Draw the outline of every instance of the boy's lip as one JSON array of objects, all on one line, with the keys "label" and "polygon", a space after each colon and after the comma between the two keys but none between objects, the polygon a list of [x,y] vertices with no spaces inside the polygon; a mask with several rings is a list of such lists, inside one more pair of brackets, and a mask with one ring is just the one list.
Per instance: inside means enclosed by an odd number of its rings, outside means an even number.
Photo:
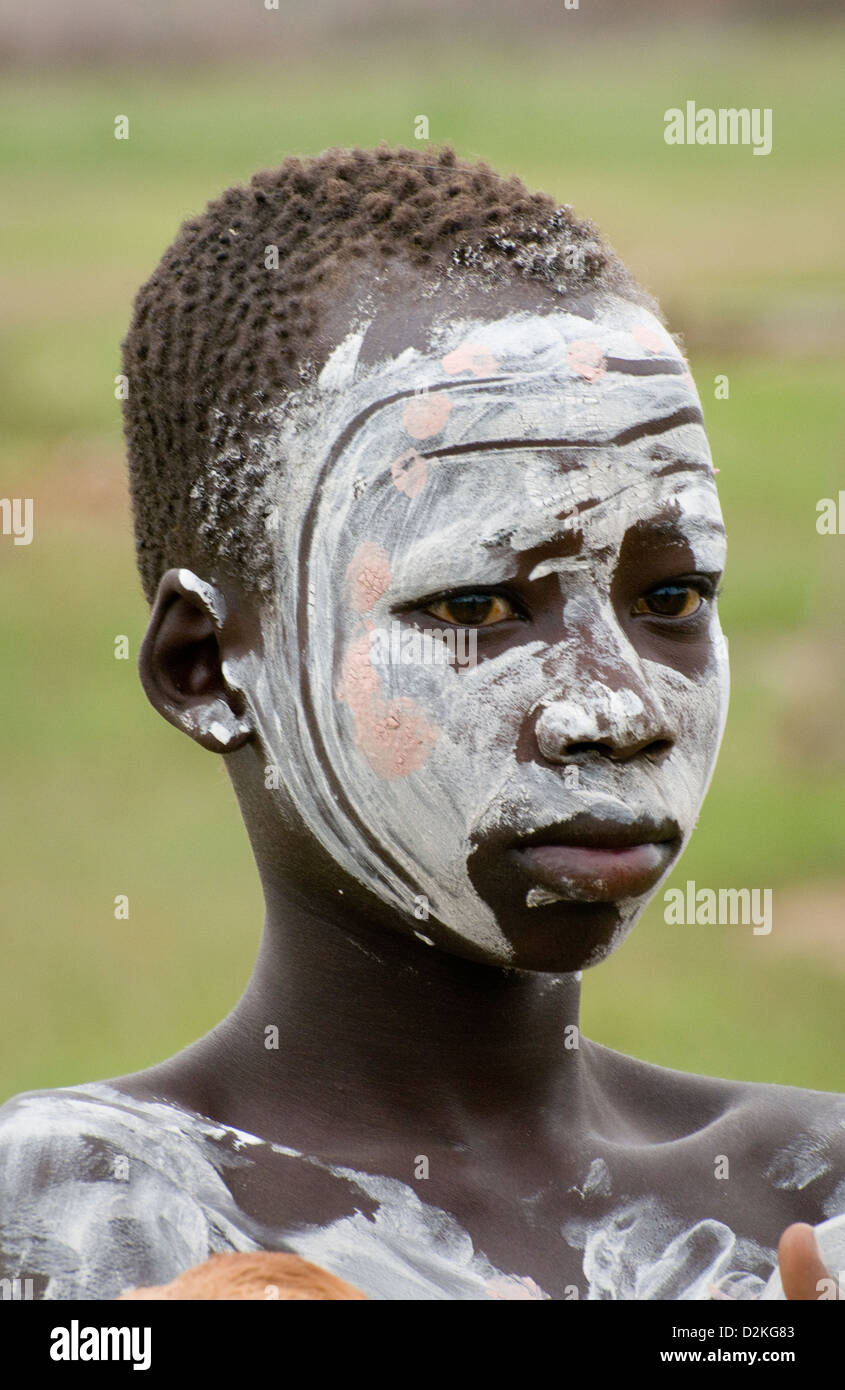
[{"label": "boy's lip", "polygon": [[645,816],[633,820],[580,815],[570,820],[557,823],[519,837],[509,848],[508,855],[526,876],[562,899],[589,902],[612,902],[624,897],[636,897],[648,892],[665,873],[680,848],[681,836],[677,823],[670,818],[659,819]]}]

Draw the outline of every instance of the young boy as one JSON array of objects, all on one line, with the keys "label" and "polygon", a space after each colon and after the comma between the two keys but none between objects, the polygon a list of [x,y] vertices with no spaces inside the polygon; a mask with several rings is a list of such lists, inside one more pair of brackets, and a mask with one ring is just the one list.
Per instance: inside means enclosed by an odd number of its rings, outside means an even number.
[{"label": "young boy", "polygon": [[452,152],[330,150],[228,191],[182,231],[139,297],[125,346],[126,421],[140,573],[153,610],[139,665],[147,696],[166,719],[226,762],[262,876],[267,916],[258,962],[240,1003],[211,1034],[151,1070],[105,1082],[19,1096],[0,1110],[1,1273],[33,1280],[40,1296],[101,1298],[170,1280],[216,1251],[292,1250],[379,1299],[761,1297],[782,1251],[789,1292],[814,1298],[826,1271],[807,1227],[843,1212],[842,1097],[673,1072],[611,1052],[578,1033],[580,975],[620,945],[688,842],[710,778],[728,707],[727,651],[715,611],[725,540],[699,401],[685,362],[652,304],[589,223]]}]

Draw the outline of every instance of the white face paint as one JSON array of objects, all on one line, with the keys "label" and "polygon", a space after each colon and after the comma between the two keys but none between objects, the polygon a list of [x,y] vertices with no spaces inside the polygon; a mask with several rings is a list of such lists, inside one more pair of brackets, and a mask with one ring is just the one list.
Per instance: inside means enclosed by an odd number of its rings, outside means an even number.
[{"label": "white face paint", "polygon": [[[686,844],[710,778],[727,711],[727,655],[714,613],[699,625],[693,639],[633,644],[615,593],[623,547],[640,546],[640,568],[655,550],[687,556],[651,573],[643,590],[680,574],[721,572],[725,555],[720,514],[699,402],[683,358],[657,321],[641,308],[616,300],[592,320],[561,312],[512,314],[497,321],[451,321],[435,329],[426,355],[410,348],[391,361],[359,365],[363,332],[349,334],[296,416],[281,417],[269,447],[286,461],[274,515],[278,530],[279,582],[276,600],[263,614],[264,655],[231,663],[225,674],[245,691],[269,762],[280,771],[279,808],[291,800],[311,832],[343,868],[416,925],[415,906],[425,900],[429,936],[504,964],[518,960],[515,919],[501,908],[497,886],[507,864],[491,845],[587,813],[610,820],[673,817]],[[476,666],[371,661],[372,633],[396,623],[443,629],[446,622],[423,614],[436,594],[511,585],[519,577],[529,597],[543,585],[556,586],[557,626],[509,623],[506,640],[492,627],[481,629]],[[577,787],[567,786],[565,749],[572,742],[632,743],[641,738],[672,743],[662,760],[594,758],[582,766]],[[614,929],[578,965],[601,958],[620,941],[648,900],[647,894],[613,903]],[[549,898],[523,885],[521,914],[536,919]],[[473,874],[472,855],[486,844],[491,878]]]}]

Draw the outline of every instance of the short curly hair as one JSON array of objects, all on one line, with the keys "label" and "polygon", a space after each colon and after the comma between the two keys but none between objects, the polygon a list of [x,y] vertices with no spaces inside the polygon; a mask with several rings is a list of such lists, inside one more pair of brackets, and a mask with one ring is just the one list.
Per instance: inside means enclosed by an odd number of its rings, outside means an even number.
[{"label": "short curly hair", "polygon": [[502,178],[485,163],[461,161],[450,147],[409,149],[381,146],[375,149],[331,149],[311,159],[287,158],[279,169],[256,173],[248,185],[228,189],[199,216],[186,221],[150,279],[140,288],[123,348],[123,370],[129,382],[124,414],[138,564],[145,596],[152,603],[161,574],[171,565],[223,564],[255,595],[269,593],[275,571],[272,541],[265,524],[268,463],[254,450],[255,417],[312,381],[321,365],[313,342],[320,319],[320,291],[356,262],[379,266],[398,257],[431,277],[534,278],[569,300],[606,290],[657,310],[595,228],[543,193],[530,193],[517,177]]}]

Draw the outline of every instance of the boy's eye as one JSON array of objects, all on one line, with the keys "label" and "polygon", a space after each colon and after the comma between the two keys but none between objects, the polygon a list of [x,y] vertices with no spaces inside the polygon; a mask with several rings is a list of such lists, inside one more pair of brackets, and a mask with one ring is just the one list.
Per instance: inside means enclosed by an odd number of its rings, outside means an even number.
[{"label": "boy's eye", "polygon": [[476,627],[492,625],[516,616],[514,609],[507,599],[498,594],[482,593],[457,595],[435,601],[425,611],[432,616],[459,626]]},{"label": "boy's eye", "polygon": [[686,583],[673,583],[662,585],[639,598],[633,606],[633,613],[676,618],[687,618],[696,613],[701,607],[705,596],[698,588]]}]

